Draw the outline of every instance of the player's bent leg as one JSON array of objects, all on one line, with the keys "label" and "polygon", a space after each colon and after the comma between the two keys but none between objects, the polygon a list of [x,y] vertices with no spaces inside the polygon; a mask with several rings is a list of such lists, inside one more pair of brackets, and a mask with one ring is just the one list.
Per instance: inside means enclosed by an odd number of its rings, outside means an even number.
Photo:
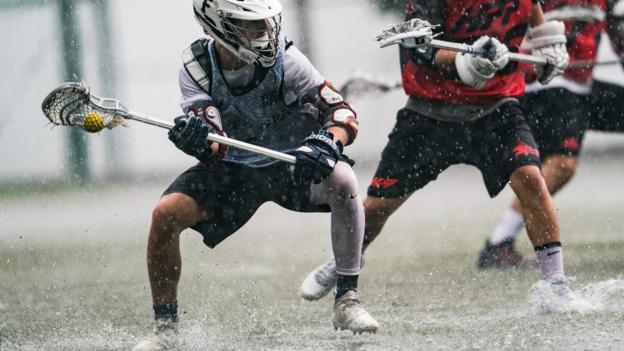
[{"label": "player's bent leg", "polygon": [[[480,251],[478,259],[478,267],[482,269],[493,268],[511,268],[531,266],[536,263],[534,259],[522,255],[514,247],[515,239],[524,226],[524,221],[521,206],[518,198],[514,198],[511,207],[502,216],[489,239],[486,242],[484,248]],[[569,182],[575,173],[577,162],[577,156],[572,155],[554,154],[545,158],[542,164],[542,172],[549,192],[553,195]]]},{"label": "player's bent leg", "polygon": [[571,155],[564,155],[559,154],[546,157],[542,163],[542,172],[548,189],[552,196],[560,190],[571,180],[575,173],[578,160],[577,156]]},{"label": "player's bent leg", "polygon": [[338,162],[330,176],[320,183],[311,186],[311,200],[316,203],[329,205],[331,209],[331,222],[332,244],[335,260],[336,292],[333,315],[333,324],[335,329],[343,329],[350,330],[354,333],[375,332],[379,328],[379,324],[364,308],[357,296],[357,285],[361,263],[362,243],[364,232],[364,212],[363,205],[358,196],[358,185],[356,176],[350,166],[344,162]]},{"label": "player's bent leg", "polygon": [[152,219],[148,241],[147,254],[148,271],[152,290],[153,301],[155,305],[173,303],[176,298],[176,290],[181,271],[181,261],[179,245],[179,235],[185,229],[206,218],[208,214],[198,206],[190,196],[180,193],[172,193],[163,196],[153,210]]},{"label": "player's bent leg", "polygon": [[[363,245],[363,251],[378,235],[383,227],[389,216],[405,202],[409,196],[397,198],[380,198],[369,196],[364,200],[365,216],[365,233]],[[317,300],[323,297],[331,291],[336,285],[336,263],[334,258],[332,258],[320,265],[309,273],[300,287],[299,292],[300,296],[307,300]],[[362,257],[360,267],[364,266],[364,257]]]},{"label": "player's bent leg", "polygon": [[[316,203],[325,203],[330,205],[332,216],[332,245],[335,257],[322,264],[307,275],[299,289],[299,293],[302,298],[309,300],[317,300],[328,294],[337,285],[337,266],[343,269],[340,273],[349,275],[358,274],[361,266],[361,245],[364,222],[362,204],[357,194],[358,188],[357,180],[350,166],[343,162],[339,162],[330,176],[319,184],[312,186],[312,201]],[[353,250],[360,250],[356,254]],[[337,260],[338,256],[342,257]]]},{"label": "player's bent leg", "polygon": [[558,221],[551,196],[548,190],[544,179],[538,167],[533,165],[526,165],[518,168],[513,172],[510,178],[511,186],[520,202],[527,231],[530,239],[534,246],[538,246],[560,241],[559,232]]},{"label": "player's bent leg", "polygon": [[560,240],[558,220],[552,199],[538,167],[530,165],[520,167],[513,172],[510,179],[511,185],[521,204],[526,225],[527,232],[536,252],[537,258],[545,280],[550,284],[554,293],[566,297],[569,293],[569,283],[564,274],[563,263],[563,251]]},{"label": "player's bent leg", "polygon": [[411,194],[405,196],[396,198],[383,198],[371,196],[367,196],[364,201],[365,215],[365,230],[363,246],[364,250],[371,244],[380,233],[388,218],[409,198]]},{"label": "player's bent leg", "polygon": [[177,285],[180,279],[181,267],[181,259],[179,245],[179,236],[183,230],[208,217],[207,213],[199,207],[191,197],[180,193],[172,193],[163,196],[153,210],[152,219],[148,241],[147,258],[149,276],[153,299],[156,324],[152,334],[140,341],[132,350],[136,351],[159,350],[169,350],[175,348],[178,343],[176,321],[177,323]]}]

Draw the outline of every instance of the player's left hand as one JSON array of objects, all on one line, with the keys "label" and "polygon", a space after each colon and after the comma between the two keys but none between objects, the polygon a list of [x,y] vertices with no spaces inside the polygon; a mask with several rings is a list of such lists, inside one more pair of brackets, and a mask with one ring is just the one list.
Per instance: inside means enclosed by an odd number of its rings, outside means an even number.
[{"label": "player's left hand", "polygon": [[324,130],[320,130],[312,134],[306,138],[301,146],[292,153],[296,158],[293,176],[299,182],[310,180],[314,183],[319,183],[331,174],[337,162],[342,159],[342,145],[333,141],[333,134]]},{"label": "player's left hand", "polygon": [[559,21],[549,21],[528,30],[528,47],[532,49],[532,54],[536,56],[543,57],[547,60],[548,64],[544,66],[536,65],[535,71],[541,84],[547,84],[556,76],[563,74],[569,63],[569,56],[567,52],[566,46],[565,25]]}]

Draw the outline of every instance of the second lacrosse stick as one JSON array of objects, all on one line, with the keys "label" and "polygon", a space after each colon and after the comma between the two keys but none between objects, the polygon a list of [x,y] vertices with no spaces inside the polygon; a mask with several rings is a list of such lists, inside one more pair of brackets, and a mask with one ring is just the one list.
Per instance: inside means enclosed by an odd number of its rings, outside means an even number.
[{"label": "second lacrosse stick", "polygon": [[[376,38],[381,48],[396,44],[408,48],[413,48],[432,47],[465,53],[478,55],[486,58],[490,56],[490,52],[482,48],[476,48],[468,44],[452,42],[434,39],[437,34],[433,34],[433,30],[436,26],[425,20],[415,18],[408,21],[402,22],[382,31]],[[539,65],[548,65],[545,58],[531,55],[516,53],[509,53],[509,59],[513,61],[519,61]]]}]

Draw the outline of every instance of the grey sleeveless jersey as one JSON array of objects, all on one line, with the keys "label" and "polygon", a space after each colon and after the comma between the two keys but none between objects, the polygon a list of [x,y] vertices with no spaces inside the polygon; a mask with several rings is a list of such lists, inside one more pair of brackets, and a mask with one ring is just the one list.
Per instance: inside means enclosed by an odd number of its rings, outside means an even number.
[{"label": "grey sleeveless jersey", "polygon": [[[276,62],[266,73],[261,81],[248,91],[242,91],[229,87],[219,67],[213,42],[208,43],[207,47],[210,59],[210,96],[214,104],[220,111],[224,129],[228,136],[243,141],[284,152],[292,151],[301,145],[304,138],[321,127],[315,114],[309,112],[297,102],[287,105],[283,93],[285,44],[282,39]],[[227,155],[221,162],[229,162],[241,164],[251,167],[263,167],[279,161],[268,157],[233,148],[229,148]]]}]

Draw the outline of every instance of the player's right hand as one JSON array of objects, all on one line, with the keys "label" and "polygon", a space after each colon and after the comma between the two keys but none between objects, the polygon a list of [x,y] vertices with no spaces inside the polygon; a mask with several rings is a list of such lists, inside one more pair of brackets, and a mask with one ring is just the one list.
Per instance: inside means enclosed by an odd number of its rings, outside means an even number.
[{"label": "player's right hand", "polygon": [[493,77],[496,72],[504,68],[509,61],[509,52],[508,47],[495,38],[491,38],[488,36],[481,36],[472,46],[476,48],[488,50],[488,57],[483,57],[479,55],[471,54],[457,54],[455,61],[456,69],[460,78],[464,83],[472,86],[480,90],[486,82]]},{"label": "player's right hand", "polygon": [[208,133],[215,129],[211,126],[201,117],[193,116],[179,116],[174,119],[175,126],[169,130],[169,139],[175,144],[177,148],[189,155],[195,157],[203,162],[210,162],[214,153],[211,146],[213,142],[207,139]]}]

